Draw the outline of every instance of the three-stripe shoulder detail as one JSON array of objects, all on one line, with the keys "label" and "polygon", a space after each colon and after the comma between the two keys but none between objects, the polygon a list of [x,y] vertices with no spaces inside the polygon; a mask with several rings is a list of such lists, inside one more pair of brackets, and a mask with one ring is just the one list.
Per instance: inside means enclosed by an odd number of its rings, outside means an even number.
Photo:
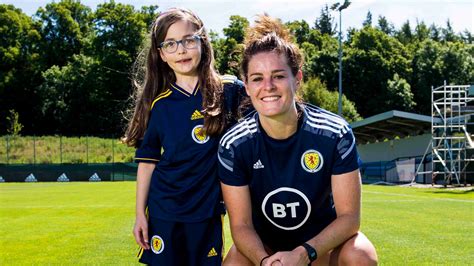
[{"label": "three-stripe shoulder detail", "polygon": [[154,106],[156,102],[162,99],[167,97],[172,94],[172,91],[169,89],[166,90],[157,96],[154,101],[153,101],[151,105],[150,110],[153,109]]},{"label": "three-stripe shoulder detail", "polygon": [[330,131],[336,134],[341,137],[349,131],[350,131],[348,123],[343,119],[329,112],[322,109],[317,108],[307,107],[307,113],[308,115],[306,123],[311,127]]},{"label": "three-stripe shoulder detail", "polygon": [[228,149],[233,142],[241,138],[253,133],[257,132],[257,124],[255,118],[256,117],[250,117],[252,118],[245,119],[232,128],[222,137],[220,141],[220,145],[227,149]]},{"label": "three-stripe shoulder detail", "polygon": [[237,81],[237,77],[232,75],[226,75],[228,74],[221,76],[221,82],[224,84],[231,83],[235,83]]}]

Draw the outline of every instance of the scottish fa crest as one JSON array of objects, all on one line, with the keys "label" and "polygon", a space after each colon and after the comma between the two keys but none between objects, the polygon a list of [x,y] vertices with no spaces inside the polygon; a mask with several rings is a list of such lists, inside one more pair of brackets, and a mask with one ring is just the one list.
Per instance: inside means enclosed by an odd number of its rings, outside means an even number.
[{"label": "scottish fa crest", "polygon": [[156,254],[160,254],[164,249],[164,243],[163,239],[159,236],[158,235],[154,235],[151,240],[151,248],[152,252]]},{"label": "scottish fa crest", "polygon": [[301,158],[301,164],[303,169],[308,172],[313,173],[317,172],[318,171],[322,168],[323,164],[323,159],[322,155],[318,151],[314,150],[311,149],[304,152]]},{"label": "scottish fa crest", "polygon": [[203,144],[205,143],[209,140],[209,136],[206,135],[203,129],[203,125],[196,125],[192,130],[191,134],[194,141],[199,144]]}]

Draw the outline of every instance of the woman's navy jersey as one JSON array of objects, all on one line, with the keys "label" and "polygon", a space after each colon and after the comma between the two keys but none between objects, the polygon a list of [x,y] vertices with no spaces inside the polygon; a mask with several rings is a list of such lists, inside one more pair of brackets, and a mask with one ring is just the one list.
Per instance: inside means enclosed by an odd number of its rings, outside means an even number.
[{"label": "woman's navy jersey", "polygon": [[[185,222],[198,222],[222,213],[223,209],[221,201],[220,185],[217,175],[217,156],[218,138],[206,136],[202,130],[204,121],[202,113],[202,96],[198,84],[192,93],[187,92],[175,84],[170,84],[168,88],[155,99],[152,104],[149,123],[143,140],[136,152],[135,162],[151,162],[156,163],[151,180],[148,198],[148,212],[151,217],[163,220]],[[222,80],[224,87],[225,108],[226,112],[235,112],[240,97],[245,94],[243,83],[232,76],[224,76]]]},{"label": "woman's navy jersey", "polygon": [[233,127],[221,138],[218,155],[219,161],[219,175],[222,183],[233,186],[249,186],[251,197],[253,224],[262,241],[274,251],[290,250],[315,236],[336,218],[331,189],[331,176],[350,172],[359,168],[355,139],[347,122],[338,116],[323,109],[305,103],[298,108],[301,112],[297,132],[285,140],[276,140],[268,136],[259,124],[258,113],[254,112]]}]

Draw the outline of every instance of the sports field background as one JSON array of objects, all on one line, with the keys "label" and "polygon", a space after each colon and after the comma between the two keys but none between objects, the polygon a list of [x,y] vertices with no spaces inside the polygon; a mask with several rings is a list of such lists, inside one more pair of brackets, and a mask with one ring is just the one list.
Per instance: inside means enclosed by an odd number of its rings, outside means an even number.
[{"label": "sports field background", "polygon": [[[106,182],[92,183],[82,182],[60,183],[0,183],[0,265],[37,265],[52,264],[75,265],[138,265],[135,257],[138,250],[131,233],[134,220],[135,182]],[[375,243],[381,265],[474,265],[474,190],[457,190],[375,186],[363,185],[362,231]],[[226,218],[225,230],[226,234],[226,251],[232,244]]]}]

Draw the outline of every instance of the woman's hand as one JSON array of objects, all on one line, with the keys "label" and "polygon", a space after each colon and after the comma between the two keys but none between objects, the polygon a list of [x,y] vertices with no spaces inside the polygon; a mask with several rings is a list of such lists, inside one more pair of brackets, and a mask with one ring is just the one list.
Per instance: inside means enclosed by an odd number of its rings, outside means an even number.
[{"label": "woman's hand", "polygon": [[307,252],[306,251],[302,246],[298,246],[298,247],[291,251],[278,252],[273,255],[267,259],[263,261],[262,265],[269,266],[281,265],[286,266],[307,266],[310,262],[307,256]]}]

